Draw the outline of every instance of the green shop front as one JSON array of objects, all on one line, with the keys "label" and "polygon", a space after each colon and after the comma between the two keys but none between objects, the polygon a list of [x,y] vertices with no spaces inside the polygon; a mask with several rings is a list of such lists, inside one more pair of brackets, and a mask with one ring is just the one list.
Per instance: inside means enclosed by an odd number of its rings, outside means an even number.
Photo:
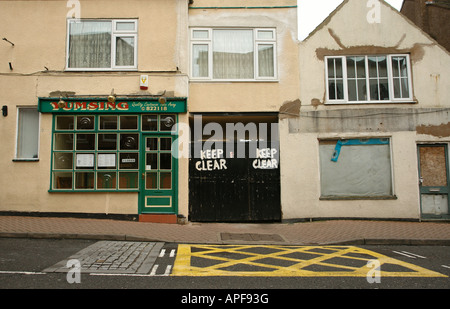
[{"label": "green shop front", "polygon": [[[52,137],[50,193],[64,193],[83,192],[90,194],[97,192],[136,192],[139,196],[138,214],[141,221],[176,222],[178,211],[178,167],[177,152],[178,122],[179,114],[187,111],[186,98],[115,98],[109,101],[101,98],[39,98],[39,113],[52,113]],[[167,219],[154,219],[163,217]]]}]

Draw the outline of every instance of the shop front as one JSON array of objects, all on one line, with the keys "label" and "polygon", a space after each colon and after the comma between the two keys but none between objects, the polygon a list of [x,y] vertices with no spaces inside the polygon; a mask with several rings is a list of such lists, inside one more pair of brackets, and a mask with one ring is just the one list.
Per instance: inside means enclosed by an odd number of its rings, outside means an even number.
[{"label": "shop front", "polygon": [[118,193],[129,192],[138,194],[138,213],[142,221],[147,215],[169,215],[175,223],[178,212],[178,160],[176,155],[178,130],[176,125],[180,113],[186,113],[186,98],[111,98],[107,100],[100,98],[39,98],[38,112],[52,114],[52,134],[50,184],[49,193]]}]

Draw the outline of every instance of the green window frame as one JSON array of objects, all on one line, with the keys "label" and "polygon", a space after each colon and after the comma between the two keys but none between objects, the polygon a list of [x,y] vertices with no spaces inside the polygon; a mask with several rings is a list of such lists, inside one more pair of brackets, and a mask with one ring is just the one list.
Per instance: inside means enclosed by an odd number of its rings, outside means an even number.
[{"label": "green window frame", "polygon": [[55,114],[53,117],[51,171],[50,192],[138,192],[140,188],[140,176],[141,157],[140,153],[141,133],[164,132],[170,133],[171,128],[177,121],[177,115],[143,114]]}]

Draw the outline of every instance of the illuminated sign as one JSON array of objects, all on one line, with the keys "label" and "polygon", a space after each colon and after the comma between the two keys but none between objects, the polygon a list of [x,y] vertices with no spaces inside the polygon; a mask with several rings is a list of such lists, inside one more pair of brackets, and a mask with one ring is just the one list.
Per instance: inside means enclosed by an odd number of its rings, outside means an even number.
[{"label": "illuminated sign", "polygon": [[118,98],[117,97],[116,102],[109,102],[103,99],[96,99],[90,98],[86,99],[78,98],[65,98],[61,99],[57,98],[39,98],[38,107],[39,112],[44,113],[183,113],[187,111],[186,102],[186,98],[167,99],[166,103],[161,103],[156,99],[134,99],[126,100]]}]

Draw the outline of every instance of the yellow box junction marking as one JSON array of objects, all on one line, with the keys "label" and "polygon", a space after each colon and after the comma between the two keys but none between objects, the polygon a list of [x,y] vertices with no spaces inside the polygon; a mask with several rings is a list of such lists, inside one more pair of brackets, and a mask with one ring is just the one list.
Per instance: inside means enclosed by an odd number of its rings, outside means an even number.
[{"label": "yellow box junction marking", "polygon": [[178,248],[177,255],[172,274],[174,276],[254,276],[291,277],[366,277],[371,269],[367,264],[370,260],[377,260],[380,266],[378,270],[381,277],[448,277],[442,274],[368,250],[352,246],[288,246],[266,245],[262,246],[256,245],[186,245],[180,244]]}]

